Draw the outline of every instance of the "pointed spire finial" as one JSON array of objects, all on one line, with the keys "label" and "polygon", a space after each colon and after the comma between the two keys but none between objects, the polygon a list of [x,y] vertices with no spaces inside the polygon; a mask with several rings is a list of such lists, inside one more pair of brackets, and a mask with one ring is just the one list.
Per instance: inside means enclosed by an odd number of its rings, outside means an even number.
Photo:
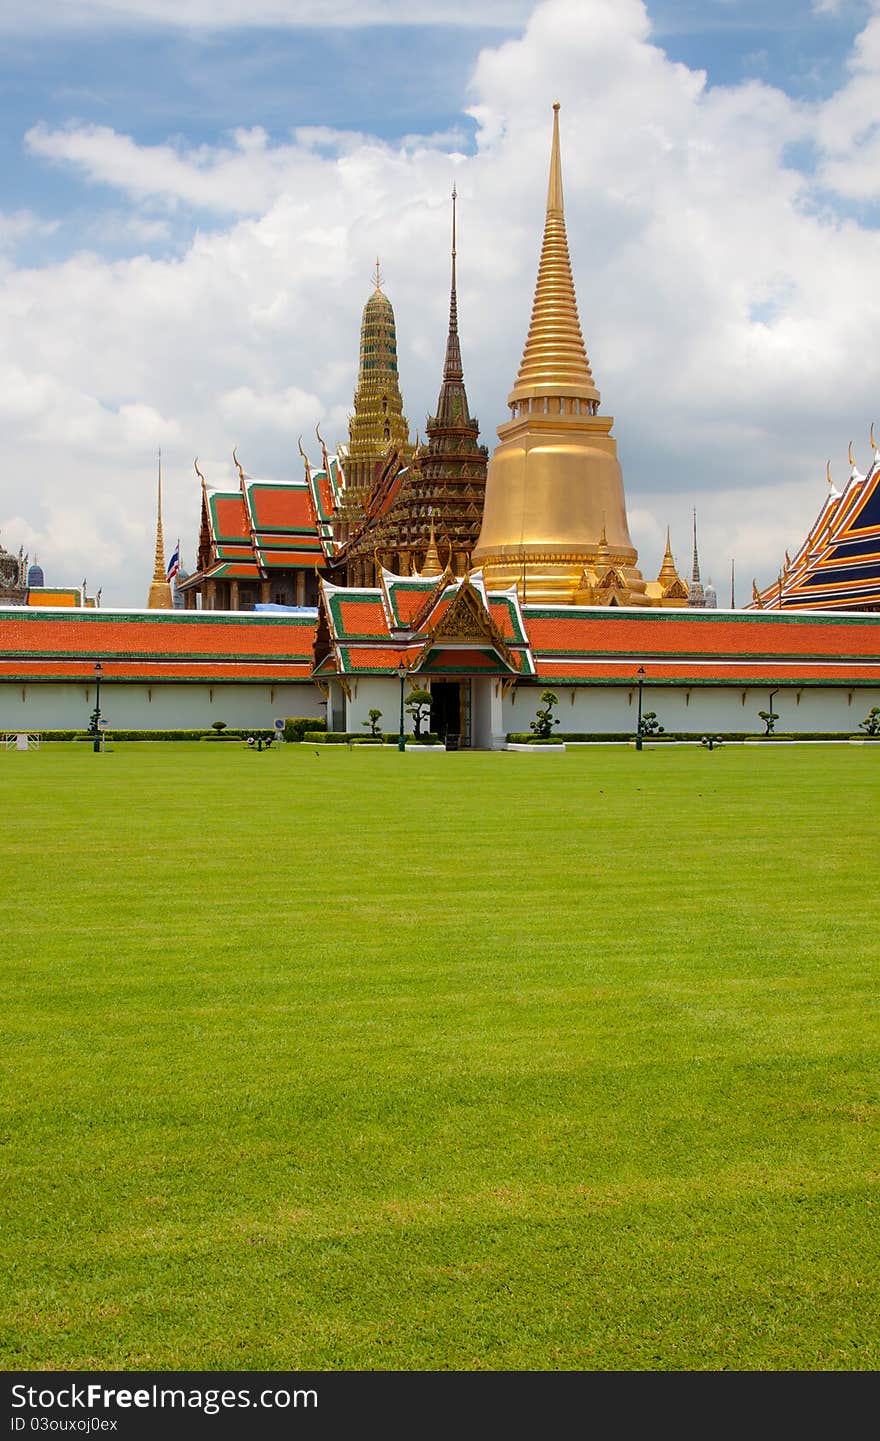
[{"label": "pointed spire finial", "polygon": [[554,113],[550,173],[548,186],[547,207],[548,214],[553,213],[561,216],[564,211],[559,130],[559,115],[560,105],[557,101],[553,106]]},{"label": "pointed spire finial", "polygon": [[206,492],[206,481],[204,476],[199,467],[199,459],[197,456],[194,461],[194,468],[200,479],[203,492]]},{"label": "pointed spire finial", "polygon": [[162,476],[161,447],[158,452],[157,514],[156,553],[155,551],[154,581],[165,582],[164,545],[162,523]]},{"label": "pointed spire finial", "polygon": [[521,401],[559,396],[586,405],[587,413],[594,413],[601,397],[591,372],[580,326],[564,218],[558,104],[554,108],[553,133],[545,226],[529,330],[516,382],[507,402],[513,408]]},{"label": "pointed spire finial", "polygon": [[453,185],[452,198],[452,232],[449,328],[444,369],[444,381],[463,381],[463,370],[458,333],[457,312],[456,267],[456,204],[457,192]]},{"label": "pointed spire finial", "polygon": [[377,255],[375,265],[375,290],[379,293],[381,290],[382,278],[380,270],[380,261]]},{"label": "pointed spire finial", "polygon": [[443,572],[436,543],[433,508],[429,508],[430,525],[428,546],[420,574],[427,577],[440,576]]}]

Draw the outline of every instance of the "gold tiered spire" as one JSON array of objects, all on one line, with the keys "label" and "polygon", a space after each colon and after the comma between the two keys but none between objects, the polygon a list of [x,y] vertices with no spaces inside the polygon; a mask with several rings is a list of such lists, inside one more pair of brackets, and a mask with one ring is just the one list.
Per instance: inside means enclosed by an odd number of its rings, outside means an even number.
[{"label": "gold tiered spire", "polygon": [[557,102],[554,106],[553,134],[545,227],[530,326],[516,383],[509,397],[509,405],[528,398],[562,394],[598,403],[600,396],[594,382],[582,335],[571,269],[564,214]]},{"label": "gold tiered spire", "polygon": [[[565,227],[559,133],[559,105],[555,103],[545,226],[529,330],[516,382],[508,400],[512,418],[498,429],[500,442],[489,465],[481,533],[472,560],[493,587],[515,586],[532,603],[580,603],[591,586],[596,598],[585,603],[645,606],[649,601],[628,528],[622,476],[612,431],[613,418],[597,414],[600,396],[594,381],[580,326]],[[588,579],[595,573],[598,589]]]},{"label": "gold tiered spire", "polygon": [[440,561],[436,541],[433,511],[430,516],[430,531],[427,551],[419,573],[423,577],[435,577],[443,574],[443,567]]},{"label": "gold tiered spire", "polygon": [[392,448],[397,448],[405,465],[413,453],[399,385],[395,316],[390,301],[381,288],[382,278],[377,257],[375,275],[375,287],[364,307],[361,327],[358,383],[354,398],[354,411],[349,424],[349,441],[345,456],[347,501],[350,506],[366,498],[375,480],[378,468]]},{"label": "gold tiered spire", "polygon": [[166,577],[162,520],[162,473],[160,448],[158,462],[157,517],[156,543],[154,573],[149,593],[148,609],[172,609],[173,604],[170,584]]}]

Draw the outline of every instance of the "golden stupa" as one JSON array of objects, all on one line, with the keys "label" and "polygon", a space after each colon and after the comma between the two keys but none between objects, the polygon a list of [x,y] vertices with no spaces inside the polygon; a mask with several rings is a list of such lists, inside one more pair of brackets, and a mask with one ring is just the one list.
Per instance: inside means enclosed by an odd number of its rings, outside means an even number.
[{"label": "golden stupa", "polygon": [[622,474],[611,429],[614,417],[598,415],[600,395],[592,376],[579,321],[565,227],[558,122],[559,105],[555,103],[546,221],[530,326],[516,383],[507,400],[512,418],[497,429],[500,442],[489,463],[482,528],[471,562],[495,589],[515,585],[529,603],[650,604],[628,528]]}]

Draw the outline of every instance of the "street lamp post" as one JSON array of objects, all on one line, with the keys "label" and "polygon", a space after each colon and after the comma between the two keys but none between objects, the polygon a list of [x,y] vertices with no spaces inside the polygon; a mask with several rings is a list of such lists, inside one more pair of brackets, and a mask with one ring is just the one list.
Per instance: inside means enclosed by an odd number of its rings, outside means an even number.
[{"label": "street lamp post", "polygon": [[94,717],[94,729],[93,752],[100,752],[101,736],[100,723],[101,719],[100,702],[100,684],[103,673],[103,667],[101,662],[96,662],[94,668],[94,674],[96,685],[96,693]]},{"label": "street lamp post", "polygon": [[643,685],[645,673],[644,669],[641,665],[636,672],[638,683],[638,712],[637,725],[636,748],[639,752],[642,748],[642,714],[643,692]]},{"label": "street lamp post", "polygon": [[404,659],[402,657],[397,667],[400,686],[399,734],[398,739],[398,750],[402,753],[405,749],[404,720],[404,683],[407,673],[407,667]]}]

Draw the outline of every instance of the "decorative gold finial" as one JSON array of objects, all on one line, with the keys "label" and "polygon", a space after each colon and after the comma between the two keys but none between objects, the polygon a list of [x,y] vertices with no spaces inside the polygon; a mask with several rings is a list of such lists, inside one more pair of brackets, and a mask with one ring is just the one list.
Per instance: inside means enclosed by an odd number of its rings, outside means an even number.
[{"label": "decorative gold finial", "polygon": [[157,531],[154,575],[153,582],[164,582],[166,578],[165,573],[164,550],[162,519],[162,478],[161,447],[158,451],[157,518]]},{"label": "decorative gold finial", "polygon": [[848,447],[848,458],[850,466],[854,468],[856,463],[855,462],[853,454],[853,444],[850,440]]},{"label": "decorative gold finial", "polygon": [[300,433],[298,437],[298,450],[304,462],[304,467],[307,481],[310,481],[311,477],[310,465],[308,457],[305,452],[302,445],[302,437]]},{"label": "decorative gold finial", "polygon": [[[167,578],[165,566],[162,518],[162,477],[161,448],[158,453],[157,516],[156,543],[154,573],[148,596],[148,609],[171,609],[173,604],[170,584]],[[85,580],[83,586],[85,593]]]},{"label": "decorative gold finial", "polygon": [[870,428],[870,444],[872,448],[876,452],[878,448],[877,442],[875,441],[874,434],[874,426],[872,421]]},{"label": "decorative gold finial", "polygon": [[204,476],[199,467],[198,458],[197,456],[194,461],[194,468],[200,479],[203,490],[206,490],[206,481]]},{"label": "decorative gold finial", "polygon": [[419,574],[426,577],[440,576],[443,572],[436,543],[433,513],[433,508],[429,509],[430,523],[429,541],[423,565]]},{"label": "decorative gold finial", "polygon": [[238,459],[236,451],[236,447],[234,447],[232,452],[234,461],[239,473],[241,484],[244,485],[246,477],[241,464]]},{"label": "decorative gold finial", "polygon": [[589,364],[581,330],[571,269],[564,215],[558,116],[558,107],[554,106],[553,133],[545,226],[530,325],[517,380],[507,400],[511,406],[522,400],[564,397],[569,401],[586,401],[594,411],[600,398]]},{"label": "decorative gold finial", "polygon": [[547,207],[548,213],[557,213],[561,216],[564,210],[559,133],[559,115],[560,105],[557,101],[553,106],[554,113],[550,173],[548,188]]},{"label": "decorative gold finial", "polygon": [[833,486],[833,482],[831,474],[830,463],[830,459],[828,459],[826,467],[826,476],[827,482],[829,486]]},{"label": "decorative gold finial", "polygon": [[382,279],[380,269],[380,263],[379,258],[377,255],[375,265],[375,289],[377,292],[381,292]]},{"label": "decorative gold finial", "polygon": [[318,423],[315,425],[316,435],[321,446],[323,463],[328,480],[330,479],[330,463],[326,445],[322,436],[321,436]]}]

